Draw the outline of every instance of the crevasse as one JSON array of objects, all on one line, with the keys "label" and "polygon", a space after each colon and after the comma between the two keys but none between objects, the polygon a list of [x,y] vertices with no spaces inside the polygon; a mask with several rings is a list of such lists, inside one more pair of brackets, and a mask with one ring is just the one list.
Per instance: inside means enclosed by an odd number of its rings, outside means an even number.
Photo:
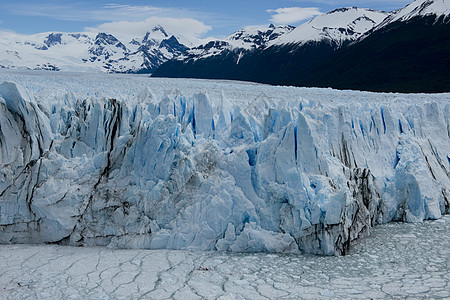
[{"label": "crevasse", "polygon": [[[242,95],[229,102],[225,94],[173,91],[162,95],[147,89],[129,96],[132,100],[97,97],[82,97],[67,93],[50,102],[11,81],[0,84],[0,243],[57,243],[75,245],[100,245],[129,248],[210,250],[251,252],[258,251],[327,254],[345,254],[354,239],[368,234],[375,224],[398,220],[412,222],[439,218],[449,211],[450,201],[450,121],[450,100],[446,94],[432,100],[413,101],[397,99],[390,101],[314,101],[298,97],[299,90],[292,91],[292,99],[282,100],[275,105],[261,94],[249,99],[250,88],[242,84]],[[345,92],[327,91],[333,95],[345,98]]]}]

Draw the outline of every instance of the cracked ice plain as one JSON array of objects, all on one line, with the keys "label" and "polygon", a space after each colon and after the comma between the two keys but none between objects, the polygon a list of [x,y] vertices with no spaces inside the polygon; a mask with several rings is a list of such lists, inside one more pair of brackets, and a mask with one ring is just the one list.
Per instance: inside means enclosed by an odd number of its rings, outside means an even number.
[{"label": "cracked ice plain", "polygon": [[417,299],[426,298],[450,298],[450,241],[448,234],[450,227],[450,216],[445,216],[439,220],[420,223],[391,223],[375,227],[369,237],[358,241],[346,256],[335,257],[257,253],[249,254],[210,252],[197,252],[166,250],[138,250],[59,246],[53,245],[0,245],[0,266],[2,270],[0,277],[0,299],[88,298],[115,299],[298,299],[366,299],[407,298]]},{"label": "cracked ice plain", "polygon": [[111,247],[246,251],[296,252],[344,254],[353,240],[368,233],[373,224],[397,220],[413,222],[439,218],[449,210],[450,94],[432,95],[385,94],[269,86],[227,81],[156,79],[134,76],[101,76],[70,74],[0,72],[0,81],[15,81],[1,85],[1,155],[0,239],[2,243],[25,243],[57,242],[73,245],[107,245]]}]

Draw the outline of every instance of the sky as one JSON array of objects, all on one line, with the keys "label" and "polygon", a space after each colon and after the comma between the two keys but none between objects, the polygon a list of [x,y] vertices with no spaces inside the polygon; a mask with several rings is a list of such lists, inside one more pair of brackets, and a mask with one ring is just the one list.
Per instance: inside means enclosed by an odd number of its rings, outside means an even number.
[{"label": "sky", "polygon": [[180,0],[48,0],[0,0],[0,31],[11,31],[22,34],[31,34],[43,32],[61,32],[102,31],[115,34],[119,37],[126,38],[140,36],[158,24],[162,25],[167,31],[197,38],[223,37],[247,26],[275,24],[287,24],[297,26],[318,14],[325,13],[337,8],[354,6],[387,11],[395,10],[406,6],[411,0],[284,0]]}]

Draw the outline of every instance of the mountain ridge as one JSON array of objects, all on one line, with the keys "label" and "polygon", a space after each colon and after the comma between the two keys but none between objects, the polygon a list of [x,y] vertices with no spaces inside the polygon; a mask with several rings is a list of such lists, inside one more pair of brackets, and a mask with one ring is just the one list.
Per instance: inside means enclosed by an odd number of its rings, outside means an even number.
[{"label": "mountain ridge", "polygon": [[61,70],[68,71],[78,71],[122,73],[136,73],[144,71],[148,73],[154,70],[162,63],[179,55],[189,47],[180,43],[175,35],[169,34],[160,26],[155,26],[142,37],[137,37],[128,42],[122,41],[112,34],[104,32],[83,32],[75,33],[49,32],[25,36],[4,32],[0,33],[0,68]]},{"label": "mountain ridge", "polygon": [[[413,2],[402,9],[391,13],[379,12],[354,8],[338,9],[315,18],[284,35],[266,48],[248,52],[237,61],[238,53],[231,51],[216,58],[194,59],[179,61],[169,61],[159,67],[151,76],[160,77],[182,77],[243,80],[270,84],[336,88],[391,92],[450,92],[450,76],[446,70],[450,69],[450,41],[446,37],[450,36],[450,5],[440,0],[422,0]],[[346,13],[354,19],[347,19],[347,28],[336,26],[330,31],[330,25],[316,29],[311,24],[340,13]],[[376,21],[366,23],[359,32],[351,30],[355,20],[367,21],[367,12],[380,17]],[[360,16],[350,14],[360,10]]]},{"label": "mountain ridge", "polygon": [[[73,33],[51,32],[25,36],[0,31],[0,68],[9,68],[63,71],[78,71],[120,73],[146,73],[156,77],[180,77],[241,80],[272,84],[327,87],[346,89],[364,89],[374,91],[420,92],[447,91],[450,81],[444,69],[450,69],[448,39],[441,39],[440,35],[447,36],[450,23],[450,4],[442,0],[416,0],[403,8],[392,12],[379,11],[354,7],[339,8],[318,16],[299,26],[281,25],[249,26],[220,39],[210,39],[204,42],[195,42],[179,35],[168,32],[160,25],[155,26],[147,31],[145,35],[126,41],[106,32],[87,32]],[[390,64],[396,67],[383,78],[379,77],[381,67],[390,69]],[[378,82],[361,84],[362,77],[379,78]],[[395,82],[387,84],[381,82],[393,77],[389,73],[396,73]],[[404,47],[406,56],[394,54]],[[409,67],[426,62],[429,67]],[[436,56],[439,62],[427,61]],[[406,84],[399,81],[403,79],[412,83]],[[380,53],[379,49],[392,52]],[[344,78],[341,74],[348,74],[349,78]],[[427,34],[423,29],[432,30]],[[415,86],[423,86],[418,90]]]},{"label": "mountain ridge", "polygon": [[299,26],[290,33],[282,37],[270,45],[297,44],[301,45],[313,41],[319,42],[325,40],[331,43],[335,43],[338,48],[346,42],[350,40],[355,40],[362,35],[383,21],[390,14],[386,12],[369,9],[364,9],[356,7],[349,7],[347,8],[339,8],[324,14],[318,16]]}]

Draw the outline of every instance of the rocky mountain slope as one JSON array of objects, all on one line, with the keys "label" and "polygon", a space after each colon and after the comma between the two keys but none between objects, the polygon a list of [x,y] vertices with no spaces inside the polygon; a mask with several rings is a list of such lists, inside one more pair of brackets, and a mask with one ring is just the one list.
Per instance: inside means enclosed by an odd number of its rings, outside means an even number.
[{"label": "rocky mountain slope", "polygon": [[245,56],[235,51],[222,52],[218,55],[201,59],[190,57],[180,60],[172,60],[162,65],[154,72],[153,76],[233,79],[285,85],[328,87],[377,91],[418,92],[435,92],[450,91],[450,75],[447,71],[450,67],[450,42],[448,38],[450,31],[449,2],[442,0],[417,0],[400,10],[390,13],[354,8],[339,9],[317,17],[286,34],[268,43],[266,47],[246,52]]},{"label": "rocky mountain slope", "polygon": [[346,44],[350,41],[354,41],[367,32],[382,22],[390,13],[379,11],[354,7],[337,9],[325,14],[318,16],[296,28],[291,32],[270,43],[270,45],[281,45],[292,44],[298,47],[313,42],[325,42],[338,48]]},{"label": "rocky mountain slope", "polygon": [[382,23],[353,43],[337,51],[321,62],[305,77],[293,76],[292,84],[308,86],[329,86],[342,89],[363,89],[377,91],[426,92],[450,92],[450,75],[448,71],[450,67],[450,8],[450,2],[442,0],[417,0],[386,18]]},{"label": "rocky mountain slope", "polygon": [[238,31],[222,39],[213,40],[188,50],[184,54],[174,58],[179,61],[204,59],[210,57],[230,52],[238,53],[237,58],[239,59],[247,52],[267,47],[272,42],[276,41],[285,35],[291,32],[295,27],[287,25],[283,26],[275,26],[271,24],[267,27],[261,27],[257,26],[253,27],[248,27]]}]

